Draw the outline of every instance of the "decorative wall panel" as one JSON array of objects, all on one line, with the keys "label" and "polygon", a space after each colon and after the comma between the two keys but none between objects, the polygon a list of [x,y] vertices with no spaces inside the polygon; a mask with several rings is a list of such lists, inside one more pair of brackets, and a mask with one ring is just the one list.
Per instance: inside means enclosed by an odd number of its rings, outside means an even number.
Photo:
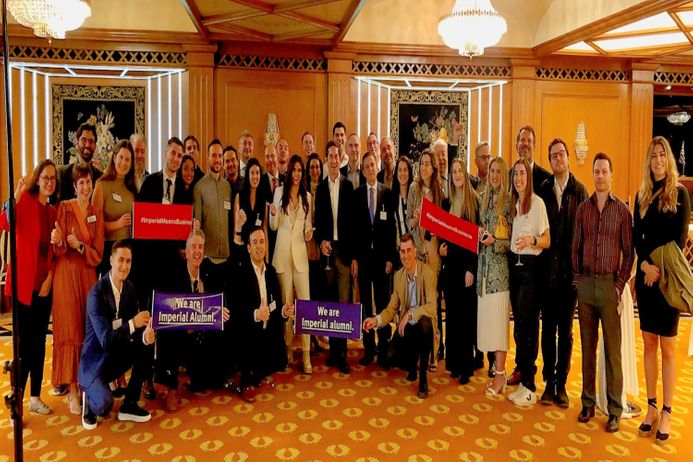
[{"label": "decorative wall panel", "polygon": [[220,57],[216,64],[219,67],[245,68],[248,69],[270,69],[275,70],[298,71],[323,72],[327,71],[327,60],[321,59],[299,58],[256,56],[244,56],[225,54]]},{"label": "decorative wall panel", "polygon": [[352,71],[356,74],[372,74],[381,75],[383,74],[457,77],[509,78],[511,74],[511,68],[508,66],[492,66],[488,65],[484,66],[470,65],[448,64],[409,63],[391,62],[365,61],[354,61],[352,64]]},{"label": "decorative wall panel", "polygon": [[582,69],[550,68],[536,68],[536,77],[540,79],[561,80],[586,80],[607,81],[626,82],[630,80],[630,73],[625,71],[617,70]]},{"label": "decorative wall panel", "polygon": [[[26,60],[64,61],[77,62],[120,64],[161,65],[186,65],[186,53],[182,52],[148,51],[108,50],[61,48],[29,46],[13,46],[9,49],[11,58]],[[0,57],[3,52],[0,48]]]}]

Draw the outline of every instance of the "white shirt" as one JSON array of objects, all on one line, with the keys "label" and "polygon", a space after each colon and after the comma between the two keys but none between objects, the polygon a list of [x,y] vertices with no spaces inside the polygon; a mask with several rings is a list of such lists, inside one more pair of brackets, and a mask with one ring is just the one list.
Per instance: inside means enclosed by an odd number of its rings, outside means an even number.
[{"label": "white shirt", "polygon": [[[116,312],[115,319],[120,319],[119,307],[122,291],[122,284],[120,289],[113,283],[112,271],[109,275],[109,280],[113,293],[115,301]],[[128,322],[130,335],[135,331],[134,321],[131,318]],[[144,335],[143,337],[143,344],[144,342]]]},{"label": "white shirt", "polygon": [[513,221],[511,243],[511,251],[516,254],[525,255],[539,255],[543,250],[530,244],[520,251],[517,249],[516,240],[521,236],[527,236],[540,237],[549,227],[549,223],[545,205],[543,200],[537,195],[533,193],[531,199],[530,209],[528,213],[524,215],[520,215],[520,200],[517,204],[517,214]]},{"label": "white shirt", "polygon": [[196,277],[195,277],[191,274],[189,270],[188,271],[189,274],[191,291],[194,291],[194,284],[196,280],[197,282],[197,288],[199,293],[203,293],[204,291],[204,286],[199,276],[199,269],[198,270],[198,276]]},{"label": "white shirt", "polygon": [[[166,170],[164,168],[163,173],[163,185],[162,183],[163,193],[162,204],[169,204],[173,203],[173,199],[175,192],[175,187],[176,179],[175,175],[171,177],[167,176]],[[166,200],[166,194],[168,189],[167,180],[171,181],[170,193],[170,197]]]},{"label": "white shirt", "polygon": [[[263,301],[268,304],[267,289],[265,275],[266,268],[264,262],[262,263],[261,268],[257,266],[254,261],[250,260],[253,267],[258,283],[261,300],[261,306]],[[254,317],[255,323],[259,321],[257,317],[257,308],[254,312]]]},{"label": "white shirt", "polygon": [[338,233],[338,228],[337,224],[339,197],[340,183],[340,179],[339,174],[334,181],[328,176],[328,183],[332,208],[333,222],[333,240],[337,242],[339,238]]},{"label": "white shirt", "polygon": [[562,199],[562,196],[567,185],[568,179],[569,181],[569,176],[568,176],[563,184],[559,184],[558,179],[557,177],[554,177],[554,193],[555,193],[558,205],[558,210],[560,211]]}]

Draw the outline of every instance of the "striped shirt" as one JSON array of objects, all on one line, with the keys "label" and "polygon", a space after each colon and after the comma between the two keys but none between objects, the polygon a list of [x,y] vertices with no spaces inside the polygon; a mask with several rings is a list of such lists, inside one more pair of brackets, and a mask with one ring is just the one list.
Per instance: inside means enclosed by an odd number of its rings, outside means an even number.
[{"label": "striped shirt", "polygon": [[572,247],[573,283],[578,283],[583,273],[590,273],[600,275],[615,273],[615,285],[620,295],[629,278],[634,259],[634,254],[632,242],[632,217],[626,205],[610,193],[601,213],[598,208],[596,192],[579,206],[576,213],[575,228]]}]

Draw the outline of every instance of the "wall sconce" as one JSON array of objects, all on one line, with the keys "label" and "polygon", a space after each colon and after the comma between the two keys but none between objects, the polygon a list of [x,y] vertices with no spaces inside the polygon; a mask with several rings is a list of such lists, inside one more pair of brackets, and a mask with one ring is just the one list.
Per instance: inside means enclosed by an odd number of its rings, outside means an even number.
[{"label": "wall sconce", "polygon": [[275,145],[279,139],[279,130],[277,118],[276,114],[272,113],[269,113],[268,116],[265,134],[264,135],[264,146],[271,144]]},{"label": "wall sconce", "polygon": [[584,164],[588,151],[588,141],[585,136],[585,126],[583,121],[579,121],[578,125],[576,137],[574,144],[574,149],[576,154],[577,160],[580,165]]}]

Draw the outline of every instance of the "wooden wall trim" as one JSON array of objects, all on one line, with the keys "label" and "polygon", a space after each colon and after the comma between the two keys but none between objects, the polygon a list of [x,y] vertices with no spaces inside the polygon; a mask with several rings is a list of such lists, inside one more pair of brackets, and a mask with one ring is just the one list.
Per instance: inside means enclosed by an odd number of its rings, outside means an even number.
[{"label": "wooden wall trim", "polygon": [[[49,62],[67,64],[81,63],[100,64],[120,64],[170,67],[180,67],[185,65],[187,61],[187,54],[183,51],[150,51],[119,49],[69,48],[63,48],[39,46],[12,45],[9,48],[11,60],[16,61]],[[0,50],[0,58],[3,54]]]}]

